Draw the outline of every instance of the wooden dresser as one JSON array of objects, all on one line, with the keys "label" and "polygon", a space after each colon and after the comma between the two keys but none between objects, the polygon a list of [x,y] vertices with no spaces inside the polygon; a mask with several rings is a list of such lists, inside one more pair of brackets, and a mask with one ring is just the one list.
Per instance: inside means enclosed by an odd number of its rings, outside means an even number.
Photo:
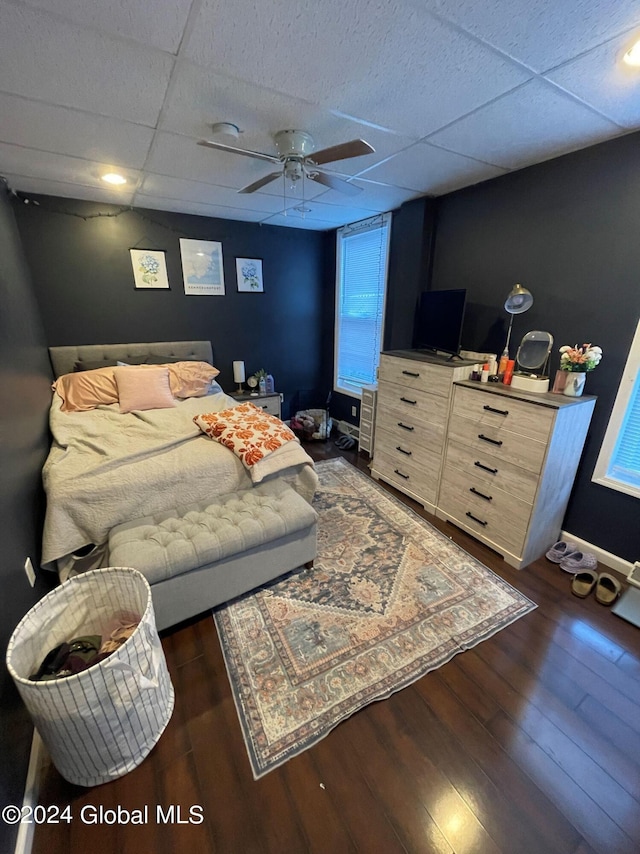
[{"label": "wooden dresser", "polygon": [[501,554],[507,563],[519,569],[543,555],[558,538],[596,400],[593,396],[573,398],[557,394],[536,394],[514,390],[499,383],[483,384],[467,381],[472,363],[460,362],[443,363],[413,351],[393,351],[381,354],[375,428],[375,448],[370,472],[421,503],[428,511],[460,527]]},{"label": "wooden dresser", "polygon": [[374,457],[370,468],[373,477],[387,482],[418,501],[430,512],[435,512],[447,432],[453,383],[468,377],[471,363],[459,362],[443,362],[430,356],[408,351],[392,351],[381,354],[376,411]]},{"label": "wooden dresser", "polygon": [[446,444],[445,457],[436,514],[464,529],[501,554],[507,563],[520,569],[544,554],[558,538],[595,403],[595,396],[572,398],[556,394],[535,394],[517,391],[501,385],[461,382],[454,387]]}]

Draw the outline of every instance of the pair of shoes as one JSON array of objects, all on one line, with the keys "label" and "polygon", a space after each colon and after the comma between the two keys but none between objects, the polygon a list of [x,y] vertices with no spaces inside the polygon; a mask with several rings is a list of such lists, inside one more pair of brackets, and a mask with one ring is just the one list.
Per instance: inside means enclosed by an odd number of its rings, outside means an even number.
[{"label": "pair of shoes", "polygon": [[355,439],[351,436],[345,434],[335,441],[335,445],[339,448],[345,450],[349,449],[354,447],[356,443]]},{"label": "pair of shoes", "polygon": [[565,571],[571,573],[577,573],[582,570],[596,570],[598,565],[596,556],[592,553],[587,552],[575,551],[562,559],[559,564],[560,568]]},{"label": "pair of shoes", "polygon": [[592,570],[586,569],[575,574],[571,584],[572,593],[580,598],[586,598],[595,587],[595,597],[598,602],[604,605],[611,606],[619,596],[622,588],[621,583],[611,575],[607,573],[602,573],[598,574]]},{"label": "pair of shoes", "polygon": [[576,552],[577,550],[577,545],[568,541],[557,541],[546,553],[547,559],[557,564],[561,563],[564,558]]}]

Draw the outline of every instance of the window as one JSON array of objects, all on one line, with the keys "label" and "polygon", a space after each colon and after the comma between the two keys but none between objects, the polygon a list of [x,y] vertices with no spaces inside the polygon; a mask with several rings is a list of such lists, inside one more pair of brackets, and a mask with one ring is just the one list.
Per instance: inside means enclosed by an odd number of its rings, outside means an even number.
[{"label": "window", "polygon": [[389,247],[391,214],[387,213],[339,229],[337,233],[337,263],[334,390],[360,398],[362,386],[375,382],[382,337]]},{"label": "window", "polygon": [[592,480],[597,483],[640,498],[640,321],[636,331],[597,462],[594,471]]}]

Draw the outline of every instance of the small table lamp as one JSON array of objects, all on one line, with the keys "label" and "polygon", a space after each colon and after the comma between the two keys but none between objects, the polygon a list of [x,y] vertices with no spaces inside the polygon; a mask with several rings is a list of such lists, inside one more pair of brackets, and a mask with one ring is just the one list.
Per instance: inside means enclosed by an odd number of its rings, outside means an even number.
[{"label": "small table lamp", "polygon": [[245,365],[244,361],[233,361],[233,374],[234,382],[238,383],[237,393],[241,394],[243,391],[242,384],[245,380]]},{"label": "small table lamp", "polygon": [[531,293],[520,284],[516,284],[509,293],[505,301],[504,306],[505,310],[511,315],[508,330],[503,356],[509,359],[509,347],[514,315],[523,313],[529,309],[533,303],[533,297]]}]

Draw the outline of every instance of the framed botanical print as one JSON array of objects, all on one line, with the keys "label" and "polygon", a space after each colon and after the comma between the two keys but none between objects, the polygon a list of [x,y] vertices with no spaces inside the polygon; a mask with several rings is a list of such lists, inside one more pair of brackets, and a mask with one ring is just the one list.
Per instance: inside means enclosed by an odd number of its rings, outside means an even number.
[{"label": "framed botanical print", "polygon": [[170,289],[165,260],[165,252],[151,249],[130,249],[130,253],[134,276],[134,284],[136,289]]},{"label": "framed botanical print", "polygon": [[239,292],[250,292],[252,293],[263,292],[262,259],[236,258],[237,288]]}]

